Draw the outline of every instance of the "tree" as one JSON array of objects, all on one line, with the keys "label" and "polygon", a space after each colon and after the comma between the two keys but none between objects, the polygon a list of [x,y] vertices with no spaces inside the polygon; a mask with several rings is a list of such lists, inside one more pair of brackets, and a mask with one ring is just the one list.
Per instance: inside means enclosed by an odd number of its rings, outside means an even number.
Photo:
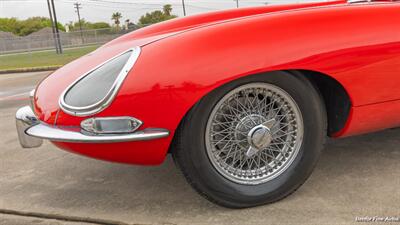
[{"label": "tree", "polygon": [[113,12],[111,19],[114,20],[115,25],[118,27],[119,27],[120,21],[120,20],[122,17],[121,13],[119,12],[115,12],[114,14]]},{"label": "tree", "polygon": [[95,23],[89,23],[88,26],[89,29],[104,29],[112,27],[107,23],[105,22],[97,22]]},{"label": "tree", "polygon": [[172,10],[172,6],[168,4],[163,6],[163,10],[156,10],[152,12],[146,14],[140,17],[138,25],[142,27],[145,26],[156,23],[164,21],[178,17],[177,16],[171,14]]},{"label": "tree", "polygon": [[0,18],[0,31],[9,32],[11,32],[18,35],[18,32],[20,28],[21,24],[21,22],[15,18]]},{"label": "tree", "polygon": [[163,6],[163,9],[164,15],[169,16],[171,16],[172,9],[172,5],[168,4],[167,4]]},{"label": "tree", "polygon": [[[17,35],[21,36],[25,36],[37,31],[38,31],[46,27],[51,27],[51,23],[50,19],[43,17],[32,17],[25,20],[21,20],[14,18],[0,18],[0,31],[11,32]],[[65,29],[59,22],[57,25],[60,30],[65,31]]]},{"label": "tree", "polygon": [[[81,21],[82,29],[86,30],[91,29],[104,29],[112,27],[109,24],[105,22],[96,22],[94,23],[88,22],[83,19],[81,19]],[[70,21],[67,25],[68,25],[71,31],[75,31],[79,30],[79,22],[74,22]]]}]

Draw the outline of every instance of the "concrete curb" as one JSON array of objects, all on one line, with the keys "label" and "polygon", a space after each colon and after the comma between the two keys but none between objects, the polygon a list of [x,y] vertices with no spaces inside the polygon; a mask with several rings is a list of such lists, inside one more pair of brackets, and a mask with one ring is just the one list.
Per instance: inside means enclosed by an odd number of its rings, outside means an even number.
[{"label": "concrete curb", "polygon": [[56,70],[62,66],[47,66],[45,67],[40,67],[26,68],[10,69],[4,70],[0,70],[0,74],[17,73],[35,72],[46,71],[52,71]]}]

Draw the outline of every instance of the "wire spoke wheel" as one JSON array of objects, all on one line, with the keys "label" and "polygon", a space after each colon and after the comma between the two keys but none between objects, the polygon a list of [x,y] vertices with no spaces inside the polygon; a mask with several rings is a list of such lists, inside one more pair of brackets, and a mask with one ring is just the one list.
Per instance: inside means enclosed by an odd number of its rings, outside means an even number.
[{"label": "wire spoke wheel", "polygon": [[240,184],[255,185],[267,182],[275,178],[281,174],[290,166],[297,155],[301,146],[304,132],[303,120],[299,107],[290,95],[280,88],[274,85],[266,83],[250,83],[238,87],[226,94],[214,107],[208,119],[206,130],[205,139],[207,154],[214,168],[224,177],[232,181]]}]

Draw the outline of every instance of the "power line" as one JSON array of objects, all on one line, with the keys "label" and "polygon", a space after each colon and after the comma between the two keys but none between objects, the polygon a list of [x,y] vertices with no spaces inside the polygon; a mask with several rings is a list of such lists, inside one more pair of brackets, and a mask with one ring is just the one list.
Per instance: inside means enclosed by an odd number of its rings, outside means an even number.
[{"label": "power line", "polygon": [[163,5],[160,3],[146,3],[130,2],[119,1],[103,0],[86,0],[89,2],[100,2],[107,3],[118,4],[122,4],[139,5]]},{"label": "power line", "polygon": [[[104,0],[83,0],[82,2],[83,4],[92,5],[96,5],[100,6],[102,4],[106,4],[104,5],[111,4],[110,7],[112,7],[112,5],[118,4],[122,5],[131,6],[136,8],[137,6],[154,7],[161,7],[165,4],[161,3],[148,3],[128,2],[120,1]],[[191,4],[188,4],[184,1],[186,0],[182,0],[182,4],[184,8],[186,9],[187,6],[198,8],[209,9],[217,9],[215,8],[214,8],[199,6]],[[175,3],[170,3],[170,5],[176,6],[180,6],[181,4]],[[58,1],[62,1],[67,2],[71,0],[56,0]]]},{"label": "power line", "polygon": [[[142,3],[128,2],[124,2],[118,1],[118,2],[107,0],[81,0],[81,5],[84,6],[93,7],[91,6],[103,7],[111,9],[123,9],[127,10],[128,8],[132,8],[132,11],[148,10],[160,8],[164,5],[160,3]],[[184,8],[184,12],[187,16],[187,8],[195,8],[205,10],[218,10],[218,8],[214,8],[202,6],[197,5],[189,4],[184,0],[179,4],[177,3],[171,3],[170,5],[177,7],[181,7],[183,6]],[[73,3],[73,0],[56,0],[56,1],[68,3]],[[17,0],[12,0],[15,1],[19,1]],[[119,4],[114,4],[114,3],[118,3]]]},{"label": "power line", "polygon": [[74,8],[76,9],[75,12],[77,13],[78,17],[79,29],[80,27],[80,32],[82,43],[84,43],[84,41],[82,27],[81,19],[80,14],[80,9],[82,8],[80,3],[76,2],[75,4],[74,2]]}]

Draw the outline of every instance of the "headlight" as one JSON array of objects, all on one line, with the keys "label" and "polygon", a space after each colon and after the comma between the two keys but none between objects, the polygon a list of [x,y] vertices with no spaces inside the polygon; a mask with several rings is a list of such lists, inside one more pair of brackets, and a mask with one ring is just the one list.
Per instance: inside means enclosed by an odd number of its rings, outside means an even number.
[{"label": "headlight", "polygon": [[85,116],[94,114],[99,112],[108,106],[113,100],[126,77],[136,61],[140,53],[140,47],[135,47],[116,56],[94,68],[79,78],[66,89],[60,98],[60,106],[65,113],[77,116]]}]

